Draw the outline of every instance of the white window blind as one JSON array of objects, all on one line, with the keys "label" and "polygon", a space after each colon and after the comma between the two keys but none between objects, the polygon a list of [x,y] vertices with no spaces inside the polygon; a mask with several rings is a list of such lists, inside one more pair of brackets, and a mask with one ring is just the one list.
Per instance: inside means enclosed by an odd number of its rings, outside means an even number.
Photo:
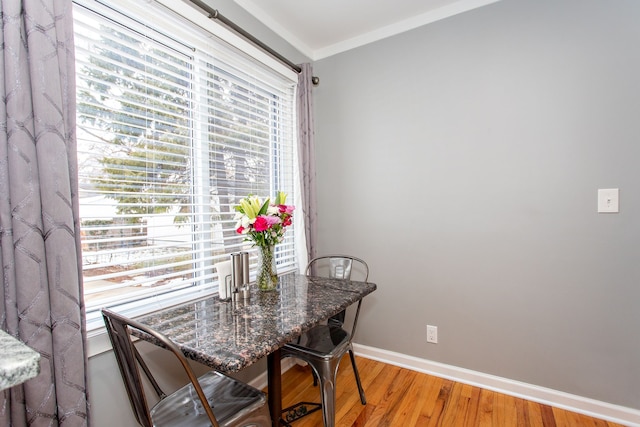
[{"label": "white window blind", "polygon": [[[277,190],[285,191],[294,202],[295,83],[213,37],[197,26],[184,30],[189,23],[152,2],[145,2],[145,14],[141,16],[132,11],[118,10],[94,0],[78,0],[74,5],[77,87],[77,127],[84,284],[88,323],[99,319],[98,309],[107,306],[142,312],[217,289],[218,281],[215,264],[228,258],[231,252],[250,250],[252,272],[257,261],[255,251],[235,232],[234,207],[245,195],[273,196]],[[276,255],[279,272],[296,269],[295,227],[288,229],[283,243],[278,245]],[[167,18],[175,20],[175,32],[167,24],[156,29],[155,21],[166,22]],[[162,14],[164,21],[153,19]]]}]

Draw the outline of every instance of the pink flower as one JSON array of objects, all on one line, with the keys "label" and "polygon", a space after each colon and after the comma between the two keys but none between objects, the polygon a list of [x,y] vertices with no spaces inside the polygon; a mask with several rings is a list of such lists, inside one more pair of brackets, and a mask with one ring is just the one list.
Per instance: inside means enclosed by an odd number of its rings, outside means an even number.
[{"label": "pink flower", "polygon": [[294,206],[290,205],[279,205],[279,209],[280,213],[285,213],[291,215],[293,212],[295,208]]},{"label": "pink flower", "polygon": [[277,216],[265,215],[259,215],[254,223],[254,229],[259,232],[261,232],[270,229],[273,225],[278,224],[282,221]]},{"label": "pink flower", "polygon": [[265,216],[266,220],[269,225],[269,229],[270,228],[274,225],[278,224],[282,221],[281,220],[278,216]]},{"label": "pink flower", "polygon": [[256,231],[261,232],[267,230],[269,227],[268,223],[265,216],[263,215],[262,215],[257,217],[253,225],[253,226]]},{"label": "pink flower", "polygon": [[242,234],[244,230],[244,228],[245,227],[241,226],[239,227],[238,227],[236,231],[238,232],[236,233]]}]

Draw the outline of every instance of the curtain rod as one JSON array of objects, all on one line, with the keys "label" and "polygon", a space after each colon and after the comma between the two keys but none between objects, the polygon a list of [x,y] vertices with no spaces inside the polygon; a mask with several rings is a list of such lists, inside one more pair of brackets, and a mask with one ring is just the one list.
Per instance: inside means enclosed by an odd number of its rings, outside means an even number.
[{"label": "curtain rod", "polygon": [[298,74],[302,71],[300,67],[287,59],[237,25],[221,14],[220,14],[218,10],[209,6],[201,0],[188,0],[207,13],[208,13],[208,18],[218,20],[228,27],[259,47],[266,52],[280,61],[285,64]]}]

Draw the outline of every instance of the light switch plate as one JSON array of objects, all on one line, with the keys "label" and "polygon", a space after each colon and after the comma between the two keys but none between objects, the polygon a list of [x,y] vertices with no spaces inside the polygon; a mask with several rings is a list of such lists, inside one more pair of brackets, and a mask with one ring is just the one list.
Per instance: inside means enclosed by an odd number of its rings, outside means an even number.
[{"label": "light switch plate", "polygon": [[616,189],[598,189],[598,213],[619,213],[619,189],[615,188]]}]

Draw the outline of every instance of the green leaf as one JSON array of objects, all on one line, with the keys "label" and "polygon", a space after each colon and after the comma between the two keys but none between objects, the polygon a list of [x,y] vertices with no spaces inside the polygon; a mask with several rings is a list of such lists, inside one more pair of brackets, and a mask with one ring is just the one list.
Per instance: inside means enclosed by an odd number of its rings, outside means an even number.
[{"label": "green leaf", "polygon": [[267,198],[260,209],[258,213],[258,215],[262,215],[266,214],[269,204],[270,200],[271,199]]}]

